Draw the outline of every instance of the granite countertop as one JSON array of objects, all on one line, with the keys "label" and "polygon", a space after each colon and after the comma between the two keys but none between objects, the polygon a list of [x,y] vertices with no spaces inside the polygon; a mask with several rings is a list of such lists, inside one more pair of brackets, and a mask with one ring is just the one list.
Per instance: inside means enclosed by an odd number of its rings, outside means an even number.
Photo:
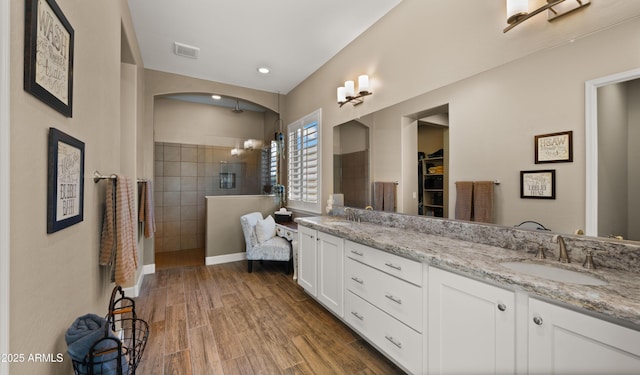
[{"label": "granite countertop", "polygon": [[[551,256],[544,260],[536,260],[529,253],[439,236],[421,233],[414,230],[390,227],[366,222],[351,222],[338,217],[328,216],[295,219],[300,225],[318,230],[411,259],[510,289],[524,292],[533,297],[540,297],[607,318],[636,329],[640,329],[640,274],[600,267],[594,270],[587,270],[577,263],[562,264]],[[580,272],[605,280],[608,284],[600,286],[588,286],[549,280],[514,271],[499,264],[510,261],[522,261],[545,264]]]}]

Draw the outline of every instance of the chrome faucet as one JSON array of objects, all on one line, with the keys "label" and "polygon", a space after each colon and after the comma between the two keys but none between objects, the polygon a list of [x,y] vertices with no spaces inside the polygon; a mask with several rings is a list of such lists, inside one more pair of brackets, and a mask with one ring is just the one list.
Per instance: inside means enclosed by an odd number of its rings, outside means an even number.
[{"label": "chrome faucet", "polygon": [[559,245],[559,256],[558,261],[562,262],[563,263],[570,263],[570,260],[567,251],[565,243],[563,237],[558,234],[553,236],[552,241],[553,242],[557,242]]},{"label": "chrome faucet", "polygon": [[347,220],[350,221],[356,222],[360,222],[360,218],[356,211],[347,210]]}]

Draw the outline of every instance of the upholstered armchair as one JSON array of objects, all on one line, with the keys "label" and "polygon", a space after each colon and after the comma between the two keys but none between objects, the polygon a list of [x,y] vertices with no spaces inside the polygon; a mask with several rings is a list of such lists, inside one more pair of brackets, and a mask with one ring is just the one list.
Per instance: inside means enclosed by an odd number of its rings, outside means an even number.
[{"label": "upholstered armchair", "polygon": [[292,256],[291,244],[285,239],[275,235],[275,222],[270,215],[264,220],[260,212],[253,212],[248,214],[241,216],[240,220],[246,244],[246,254],[248,262],[248,272],[252,273],[252,261],[255,260],[283,261],[288,262],[287,269],[287,274],[291,273],[292,265]]}]

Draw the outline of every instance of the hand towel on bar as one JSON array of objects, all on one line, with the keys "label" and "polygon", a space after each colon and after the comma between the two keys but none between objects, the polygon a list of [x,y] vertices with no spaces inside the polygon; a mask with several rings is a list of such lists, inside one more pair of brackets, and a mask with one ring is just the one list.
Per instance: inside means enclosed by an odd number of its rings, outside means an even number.
[{"label": "hand towel on bar", "polygon": [[458,181],[455,183],[456,187],[456,196],[455,215],[455,219],[462,220],[470,221],[472,217],[472,212],[473,204],[472,206],[473,192],[473,182],[469,181]]},{"label": "hand towel on bar", "polygon": [[138,221],[144,223],[144,236],[147,238],[152,238],[156,230],[153,195],[153,191],[152,182],[149,180],[142,182],[142,192],[140,198],[139,216]]},{"label": "hand towel on bar", "polygon": [[374,182],[373,193],[374,197],[374,201],[373,208],[379,211],[384,211],[395,212],[396,208],[396,184],[393,182]]},{"label": "hand towel on bar", "polygon": [[133,189],[130,179],[122,175],[116,175],[115,182],[107,183],[106,194],[106,206],[101,241],[100,265],[106,266],[115,264],[115,283],[124,284],[134,275],[138,265],[136,237],[136,220]]},{"label": "hand towel on bar", "polygon": [[473,188],[473,211],[474,221],[478,222],[489,223],[493,223],[493,212],[494,190],[494,181],[475,181]]}]

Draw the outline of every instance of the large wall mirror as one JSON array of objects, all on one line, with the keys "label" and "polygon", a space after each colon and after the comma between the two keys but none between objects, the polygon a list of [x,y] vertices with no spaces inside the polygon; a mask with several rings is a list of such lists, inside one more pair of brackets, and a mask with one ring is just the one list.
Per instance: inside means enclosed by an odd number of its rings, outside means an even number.
[{"label": "large wall mirror", "polygon": [[640,144],[640,109],[637,105],[640,101],[640,69],[636,69],[586,82],[586,150],[587,154],[586,171],[587,192],[586,211],[586,230],[588,235],[617,238],[640,241],[640,196],[636,193],[640,192],[640,148],[636,145]]}]

